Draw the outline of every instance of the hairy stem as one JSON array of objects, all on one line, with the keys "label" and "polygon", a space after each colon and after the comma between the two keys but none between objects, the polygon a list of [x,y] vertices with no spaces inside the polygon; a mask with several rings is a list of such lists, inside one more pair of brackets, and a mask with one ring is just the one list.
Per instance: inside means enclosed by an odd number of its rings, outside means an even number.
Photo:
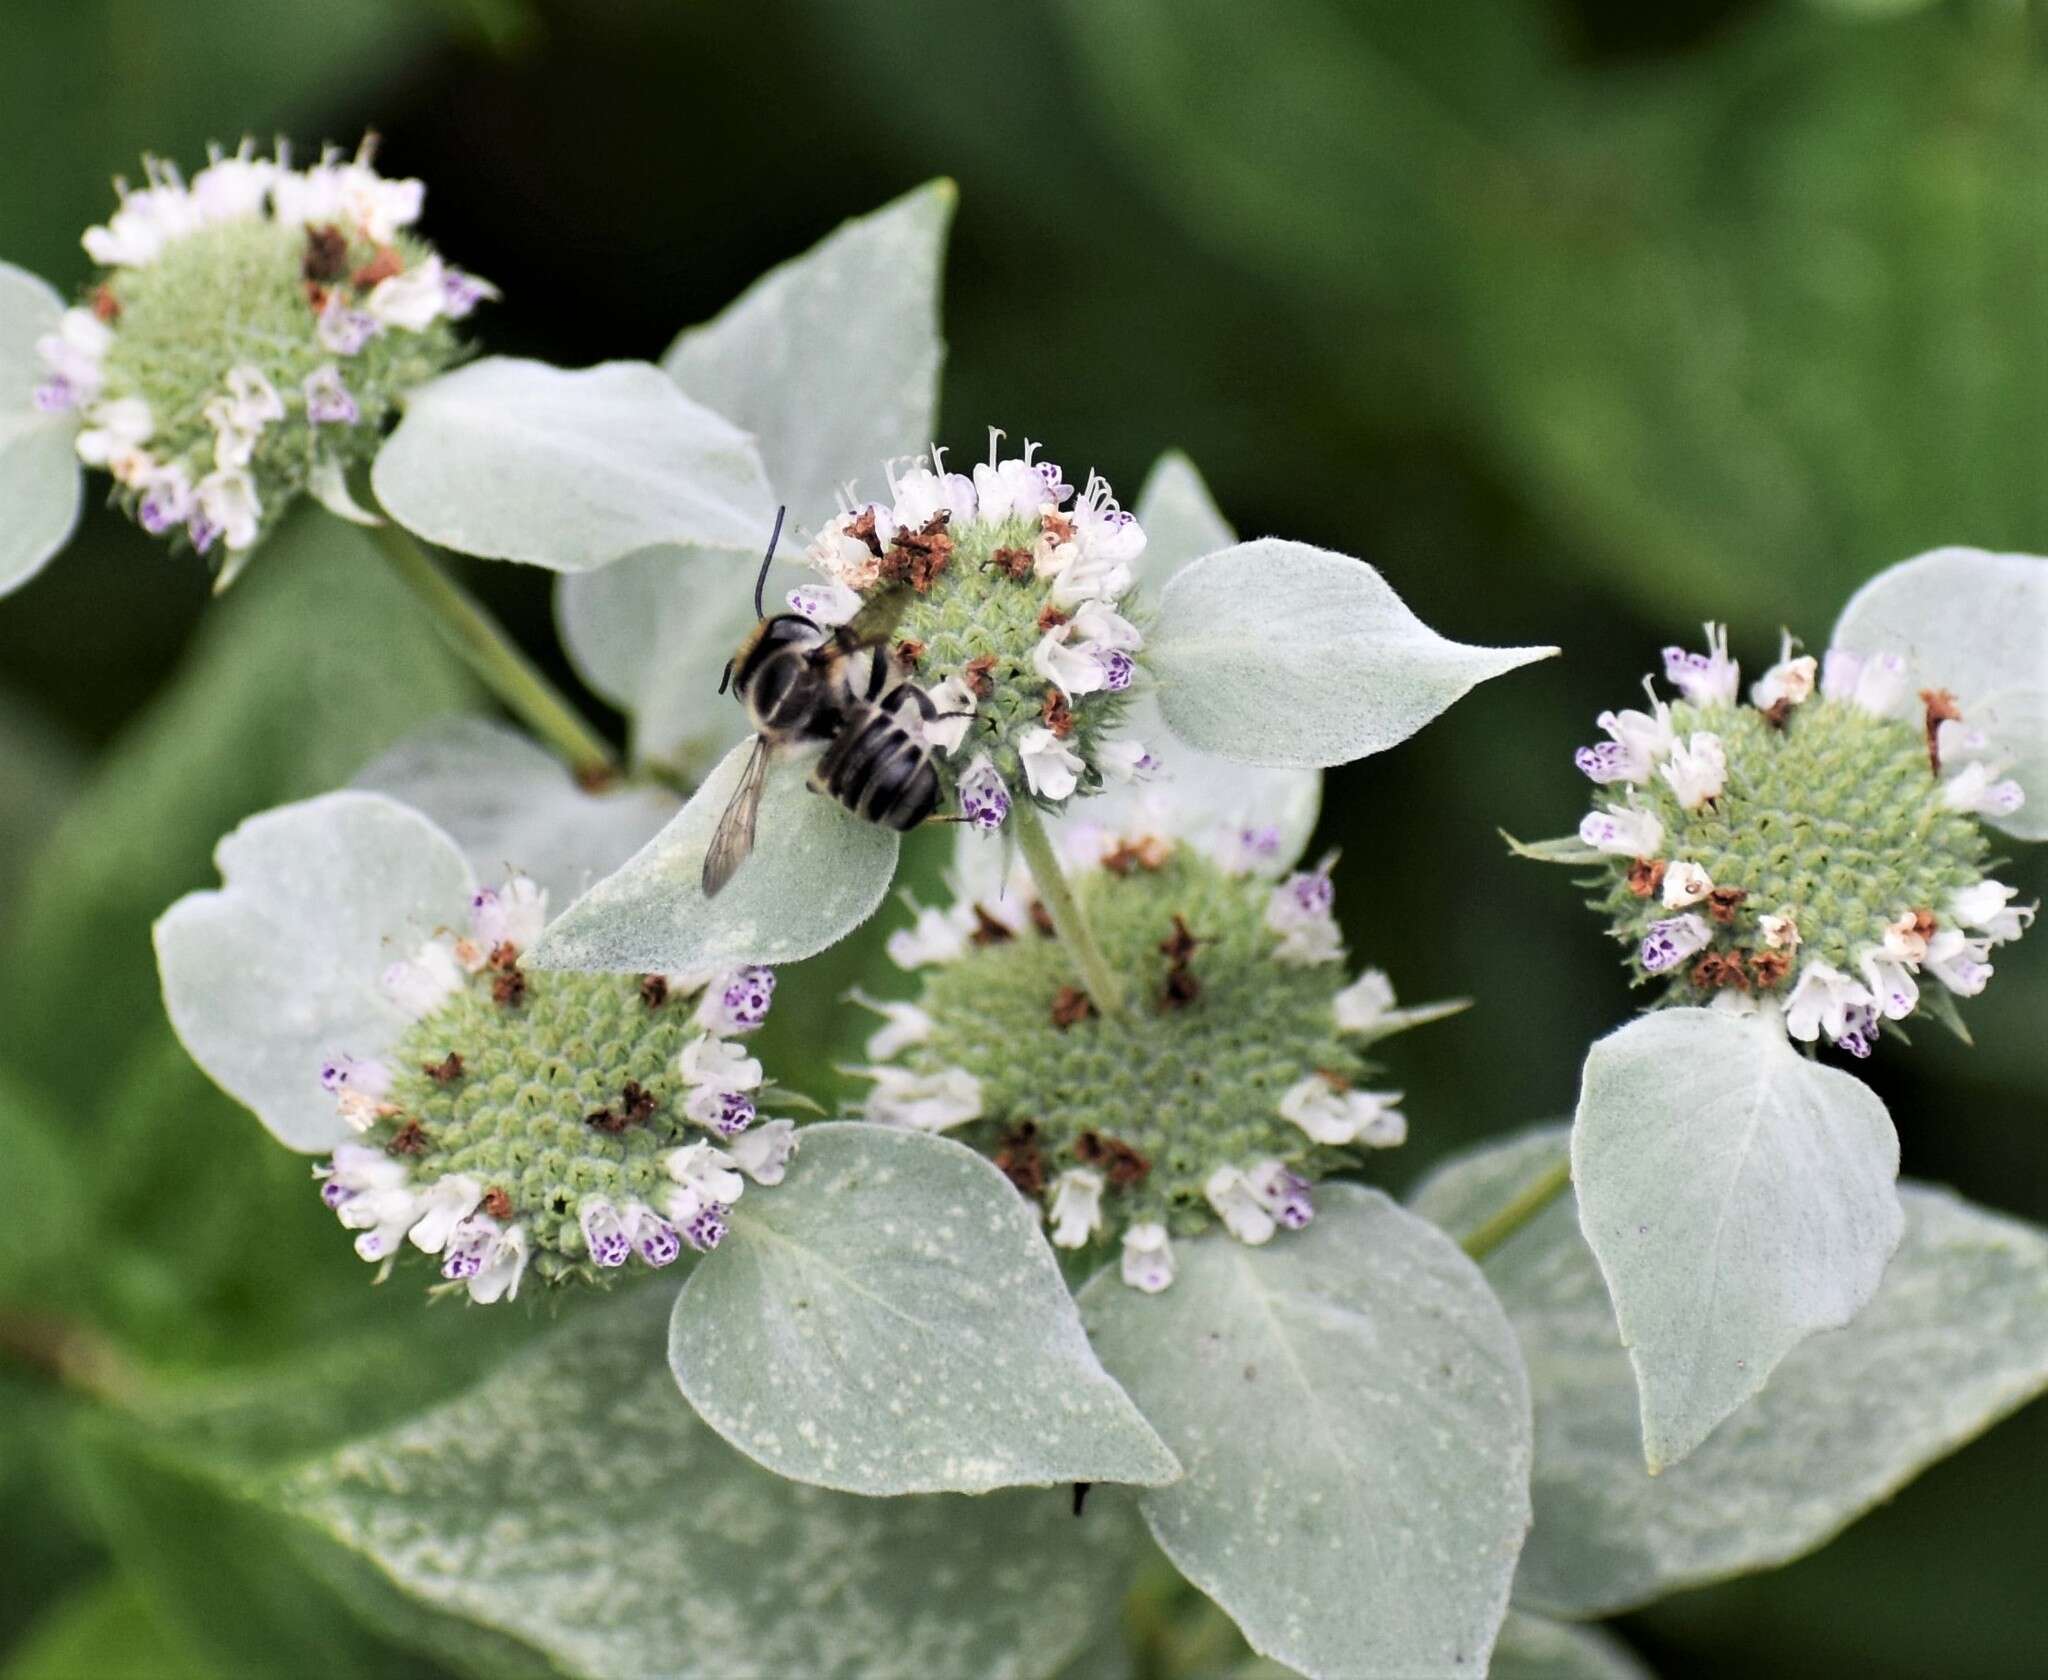
[{"label": "hairy stem", "polygon": [[1529,1223],[1569,1187],[1571,1179],[1569,1158],[1557,1162],[1522,1187],[1497,1210],[1463,1238],[1460,1246],[1475,1260],[1482,1260]]},{"label": "hairy stem", "polygon": [[617,774],[618,762],[609,745],[556,689],[469,592],[455,582],[422,544],[395,522],[387,520],[373,531],[388,562],[421,602],[454,651],[492,692],[586,782],[602,782]]},{"label": "hairy stem", "polygon": [[1071,890],[1037,810],[1028,799],[1019,798],[1013,805],[1012,820],[1019,837],[1021,850],[1037,890],[1052,919],[1055,930],[1071,952],[1081,972],[1086,991],[1100,1013],[1109,1018],[1123,1013],[1123,990],[1104,959],[1089,922]]}]

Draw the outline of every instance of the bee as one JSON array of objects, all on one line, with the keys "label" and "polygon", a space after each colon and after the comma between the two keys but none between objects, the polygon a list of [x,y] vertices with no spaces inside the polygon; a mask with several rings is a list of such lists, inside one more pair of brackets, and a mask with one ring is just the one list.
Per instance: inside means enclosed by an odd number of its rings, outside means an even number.
[{"label": "bee", "polygon": [[702,890],[708,899],[724,887],[751,851],[769,760],[778,749],[827,743],[808,780],[812,790],[832,797],[860,818],[904,832],[932,817],[942,795],[936,750],[924,740],[916,723],[942,716],[926,693],[897,670],[882,639],[865,638],[848,625],[829,630],[796,611],[765,616],[763,592],[783,523],[780,512],[755,588],[756,626],[727,665],[720,692],[729,685],[755,725],[755,740],[736,788],[713,834],[702,870]]}]

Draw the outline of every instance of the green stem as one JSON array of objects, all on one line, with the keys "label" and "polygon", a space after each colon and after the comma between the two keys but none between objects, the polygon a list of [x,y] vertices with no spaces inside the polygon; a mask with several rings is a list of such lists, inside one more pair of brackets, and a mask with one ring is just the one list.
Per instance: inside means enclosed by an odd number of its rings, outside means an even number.
[{"label": "green stem", "polygon": [[1482,1260],[1524,1227],[1569,1187],[1571,1179],[1569,1158],[1559,1161],[1528,1183],[1462,1240],[1461,1247],[1475,1260]]},{"label": "green stem", "polygon": [[606,781],[618,772],[618,762],[611,748],[514,643],[488,612],[441,568],[430,552],[397,523],[387,520],[373,531],[388,562],[428,611],[447,642],[474,674],[587,782]]},{"label": "green stem", "polygon": [[1011,814],[1023,855],[1041,899],[1053,920],[1054,928],[1078,964],[1089,998],[1106,1018],[1123,1013],[1123,990],[1105,961],[1088,920],[1072,892],[1038,812],[1027,798],[1019,798],[1013,805]]}]

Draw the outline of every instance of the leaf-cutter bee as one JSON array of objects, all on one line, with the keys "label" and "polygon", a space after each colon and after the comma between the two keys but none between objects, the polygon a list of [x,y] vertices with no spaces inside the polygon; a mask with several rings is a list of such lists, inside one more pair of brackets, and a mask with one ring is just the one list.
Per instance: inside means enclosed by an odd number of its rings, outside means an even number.
[{"label": "leaf-cutter bee", "polygon": [[[781,511],[754,590],[758,623],[728,664],[724,680],[749,712],[757,735],[739,782],[714,832],[703,866],[702,887],[707,898],[718,894],[751,851],[769,758],[776,750],[821,741],[828,745],[808,778],[810,787],[835,799],[860,818],[906,832],[932,816],[942,795],[936,750],[923,739],[916,722],[940,716],[929,696],[896,667],[882,639],[862,635],[846,625],[829,630],[797,612],[764,615],[763,590],[783,522]],[[915,710],[917,720],[905,720],[905,709]]]}]

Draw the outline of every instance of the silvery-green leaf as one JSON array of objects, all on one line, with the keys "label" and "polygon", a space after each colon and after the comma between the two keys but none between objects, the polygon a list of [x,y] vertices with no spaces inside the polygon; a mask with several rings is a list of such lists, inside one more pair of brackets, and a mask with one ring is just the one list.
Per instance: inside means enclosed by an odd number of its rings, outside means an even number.
[{"label": "silvery-green leaf", "polygon": [[955,1492],[1082,1481],[1162,1484],[1178,1477],[1179,1464],[1094,1356],[1037,1212],[984,1157],[944,1137],[855,1121],[807,1126],[785,1183],[734,1204],[729,1237],[693,1271],[675,1304],[668,1354],[679,1386],[700,1415],[727,1440],[781,1476],[866,1495]]},{"label": "silvery-green leaf", "polygon": [[398,1589],[431,1606],[520,1639],[572,1674],[618,1680],[733,1680],[737,1677],[978,1677],[1030,1680],[1052,1674],[1084,1645],[1124,1586],[1131,1526],[1113,1501],[1096,1502],[1076,1521],[1065,1489],[876,1500],[809,1487],[771,1475],[719,1440],[677,1395],[659,1351],[668,1292],[650,1288],[558,1327],[454,1400],[308,1461],[281,1480],[275,1500],[376,1565]]},{"label": "silvery-green leaf", "polygon": [[1226,548],[1236,541],[1236,532],[1223,517],[1206,483],[1190,459],[1181,451],[1168,451],[1157,460],[1142,486],[1134,511],[1147,542],[1134,566],[1135,580],[1149,598],[1155,598],[1176,571],[1190,561]]},{"label": "silvery-green leaf", "polygon": [[404,417],[375,460],[371,482],[386,512],[419,536],[461,552],[575,572],[600,566],[662,542],[755,550],[766,544],[774,507],[753,441],[729,421],[685,396],[652,364],[616,361],[574,371],[526,360],[492,356],[443,375],[411,393]]},{"label": "silvery-green leaf", "polygon": [[33,406],[33,391],[46,375],[35,346],[38,339],[55,330],[64,307],[61,298],[37,276],[0,261],[0,510],[0,596],[24,584],[65,544],[78,520],[83,479],[73,444],[77,426],[70,414],[43,414]]},{"label": "silvery-green leaf", "polygon": [[1184,1463],[1183,1481],[1142,1495],[1139,1508],[1172,1561],[1232,1616],[1256,1649],[1314,1676],[1385,1677],[1485,1672],[1529,1515],[1530,1417],[1527,1383],[1509,1323],[1478,1270],[1445,1235],[1372,1190],[1326,1181],[1311,1226],[1252,1249],[1218,1232],[1175,1244],[1178,1274],[1163,1294],[1143,1296],[1106,1270],[1082,1291],[1083,1314],[1098,1351]]},{"label": "silvery-green leaf", "polygon": [[565,765],[522,732],[477,716],[443,718],[395,744],[355,777],[351,785],[384,793],[430,818],[462,848],[478,880],[495,881],[514,873],[530,876],[547,889],[551,909],[563,909],[593,882],[617,869],[676,813],[680,801],[664,788],[628,786],[597,793],[585,792]]},{"label": "silvery-green leaf", "polygon": [[816,527],[836,512],[836,488],[847,479],[865,479],[878,494],[885,459],[924,451],[931,443],[942,349],[938,321],[942,259],[958,189],[949,181],[937,179],[865,217],[848,221],[811,250],[763,276],[714,320],[680,334],[662,365],[687,396],[716,410],[754,434],[777,495],[787,501],[797,532]]},{"label": "silvery-green leaf", "polygon": [[1473,999],[1459,998],[1408,1007],[1399,1007],[1387,1010],[1376,1018],[1369,1027],[1349,1031],[1346,1035],[1352,1042],[1362,1048],[1391,1036],[1458,1015],[1473,1007]]},{"label": "silvery-green leaf", "polygon": [[1621,1641],[1602,1628],[1570,1625],[1512,1609],[1502,1628],[1486,1680],[1653,1680],[1650,1672]]},{"label": "silvery-green leaf", "polygon": [[[555,614],[562,641],[581,678],[630,716],[634,762],[663,766],[696,781],[750,731],[747,715],[730,690],[720,693],[720,672],[756,622],[752,591],[760,551],[740,555],[730,551],[664,546],[637,553],[595,572],[564,576],[556,583]],[[781,610],[785,594],[806,576],[790,563],[772,567],[763,593],[768,612]]]},{"label": "silvery-green leaf", "polygon": [[382,518],[356,501],[347,481],[347,475],[339,463],[331,459],[322,459],[314,465],[308,477],[307,488],[312,497],[330,512],[349,522],[367,527],[376,527],[385,523]]},{"label": "silvery-green leaf", "polygon": [[1898,1139],[1882,1103],[1859,1079],[1798,1054],[1773,1016],[1739,1017],[1708,1009],[1667,1009],[1641,1017],[1594,1044],[1585,1065],[1571,1146],[1582,1226],[1606,1278],[1642,1395],[1643,1451],[1653,1474],[1679,1462],[1766,1382],[1779,1359],[1811,1334],[1847,1324],[1869,1300],[1899,1239]]},{"label": "silvery-green leaf", "polygon": [[1916,685],[1948,689],[1958,698],[1965,722],[1984,729],[2016,761],[2013,772],[2027,793],[2026,805],[1994,825],[2024,839],[2048,839],[2048,558],[1950,546],[1887,568],[1861,587],[1849,601],[1832,632],[1831,645],[1864,654],[1895,651],[1913,659]]},{"label": "silvery-green leaf", "polygon": [[[2048,1233],[1972,1206],[1944,1190],[1909,1182],[1901,1186],[1905,1233],[1873,1299],[1848,1327],[1815,1335],[1787,1354],[1765,1387],[1686,1460],[1651,1478],[1640,1462],[1637,1389],[1596,1260],[1584,1242],[1569,1190],[1489,1255],[1486,1266],[1522,1341],[1536,1403],[1535,1521],[1516,1580],[1516,1602],[1567,1617],[1608,1616],[1686,1588],[1780,1564],[1815,1549],[1927,1467],[2048,1387]],[[1414,1207],[1461,1237],[1567,1155],[1566,1129],[1553,1126],[1471,1152],[1444,1166],[1414,1193]]]},{"label": "silvery-green leaf", "polygon": [[166,1011],[186,1050],[217,1085],[251,1109],[279,1141],[301,1152],[318,1152],[350,1137],[318,1075],[322,1059],[338,1052],[373,1057],[399,1037],[409,1021],[377,983],[384,969],[464,910],[474,877],[456,844],[423,816],[378,793],[339,792],[259,814],[222,839],[215,853],[222,888],[186,895],[164,913],[154,931]]},{"label": "silvery-green leaf", "polygon": [[716,897],[706,900],[700,883],[708,842],[741,778],[750,743],[735,747],[672,821],[617,872],[601,881],[556,920],[526,958],[533,967],[635,972],[707,972],[743,963],[787,963],[826,949],[873,914],[888,889],[899,849],[899,834],[855,817],[835,801],[806,788],[811,755],[777,758],[768,771],[754,851]]},{"label": "silvery-green leaf", "polygon": [[[1190,744],[1167,728],[1156,689],[1148,685],[1135,693],[1120,731],[1125,739],[1143,743],[1161,764],[1145,781],[1109,786],[1102,795],[1073,805],[1062,825],[1095,825],[1116,832],[1151,831],[1207,843],[1234,832],[1276,830],[1277,846],[1257,864],[1260,873],[1285,874],[1306,850],[1320,811],[1321,773],[1311,768],[1250,766]],[[1188,560],[1228,547],[1235,539],[1189,459],[1171,452],[1154,465],[1135,510],[1148,539],[1137,564],[1141,586],[1153,600],[1170,575]]]},{"label": "silvery-green leaf", "polygon": [[1164,719],[1181,739],[1234,760],[1264,765],[1331,766],[1384,750],[1407,738],[1481,682],[1557,652],[1555,648],[1481,648],[1449,642],[1421,623],[1375,569],[1363,562],[1303,544],[1270,538],[1237,545],[1185,565],[1167,585],[1146,644],[1145,662],[1156,677]]}]

